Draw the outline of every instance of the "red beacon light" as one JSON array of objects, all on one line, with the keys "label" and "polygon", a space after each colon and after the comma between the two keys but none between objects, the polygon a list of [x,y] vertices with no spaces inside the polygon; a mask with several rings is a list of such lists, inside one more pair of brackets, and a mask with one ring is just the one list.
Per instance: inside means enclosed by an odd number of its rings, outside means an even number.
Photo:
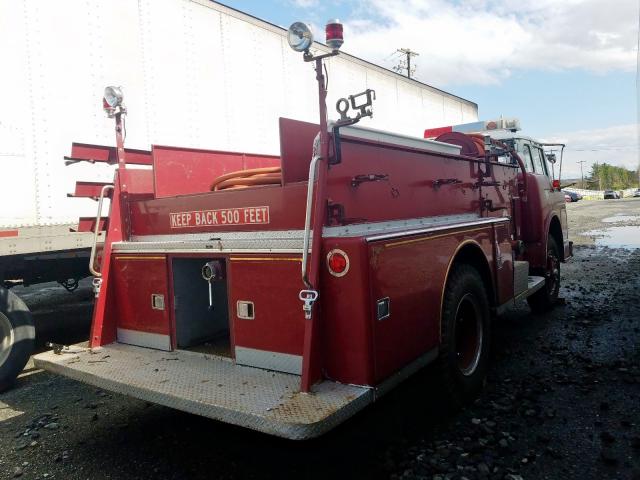
[{"label": "red beacon light", "polygon": [[325,29],[326,39],[326,43],[331,49],[335,51],[340,49],[344,42],[343,33],[343,26],[341,22],[337,19],[332,19],[327,22]]}]

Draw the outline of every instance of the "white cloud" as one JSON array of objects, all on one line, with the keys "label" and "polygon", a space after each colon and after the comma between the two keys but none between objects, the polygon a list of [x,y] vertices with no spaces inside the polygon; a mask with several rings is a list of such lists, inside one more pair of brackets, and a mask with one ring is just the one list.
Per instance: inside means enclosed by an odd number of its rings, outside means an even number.
[{"label": "white cloud", "polygon": [[638,145],[638,124],[629,124],[598,129],[577,131],[560,134],[544,140],[551,142],[567,143],[563,164],[563,178],[580,178],[580,165],[576,162],[584,160],[583,166],[585,177],[591,170],[591,166],[595,163],[607,163],[636,171],[639,165]]},{"label": "white cloud", "polygon": [[389,67],[398,62],[389,55],[398,47],[410,48],[421,54],[414,60],[418,67],[417,77],[435,85],[448,85],[458,83],[474,83],[485,84],[498,83],[516,69],[556,69],[579,68],[599,73],[615,70],[632,71],[636,64],[638,4],[635,0],[476,0],[462,2],[441,0],[362,0],[355,4],[350,20],[345,22],[345,51]]},{"label": "white cloud", "polygon": [[295,6],[301,8],[309,8],[314,7],[318,5],[318,0],[291,0],[291,3]]}]

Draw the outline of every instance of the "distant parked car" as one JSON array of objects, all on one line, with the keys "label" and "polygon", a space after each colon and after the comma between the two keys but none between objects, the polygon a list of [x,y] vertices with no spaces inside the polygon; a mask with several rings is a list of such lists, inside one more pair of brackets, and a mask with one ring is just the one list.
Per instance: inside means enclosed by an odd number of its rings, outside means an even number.
[{"label": "distant parked car", "polygon": [[640,197],[640,188],[634,191],[632,196],[635,197]]},{"label": "distant parked car", "polygon": [[572,199],[569,201],[573,202],[576,202],[582,199],[583,197],[579,193],[568,191],[563,191],[561,192],[565,194],[565,196],[567,195]]},{"label": "distant parked car", "polygon": [[604,195],[604,199],[619,199],[620,197],[619,193],[613,190],[605,190]]}]

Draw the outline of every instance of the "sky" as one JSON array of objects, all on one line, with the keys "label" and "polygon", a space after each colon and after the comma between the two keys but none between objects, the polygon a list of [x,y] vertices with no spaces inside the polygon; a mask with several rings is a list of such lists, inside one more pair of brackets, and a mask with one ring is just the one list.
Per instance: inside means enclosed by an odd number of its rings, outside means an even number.
[{"label": "sky", "polygon": [[579,161],[584,160],[585,175],[594,162],[605,162],[635,170],[640,162],[637,89],[639,0],[227,0],[220,0],[224,4],[286,28],[295,21],[303,21],[311,25],[317,40],[324,41],[323,26],[329,18],[339,18],[346,30],[343,51],[388,68],[393,68],[400,61],[395,49],[408,48],[420,54],[415,59],[415,79],[478,103],[480,120],[502,116],[519,118],[525,134],[548,141],[567,142],[562,177],[575,178],[580,176]]}]

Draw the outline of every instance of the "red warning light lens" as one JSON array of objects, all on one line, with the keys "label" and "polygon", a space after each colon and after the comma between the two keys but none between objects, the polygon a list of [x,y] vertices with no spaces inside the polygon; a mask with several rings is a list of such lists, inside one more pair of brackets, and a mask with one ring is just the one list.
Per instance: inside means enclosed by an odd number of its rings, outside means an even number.
[{"label": "red warning light lens", "polygon": [[338,50],[342,45],[344,41],[343,36],[343,26],[339,20],[335,19],[329,21],[326,25],[325,29],[326,39],[326,44],[333,50]]},{"label": "red warning light lens", "polygon": [[344,276],[348,272],[349,268],[349,261],[348,257],[344,251],[336,249],[333,249],[327,256],[327,263],[329,271],[332,275],[339,277]]},{"label": "red warning light lens", "polygon": [[339,254],[335,254],[330,257],[329,261],[329,265],[331,269],[334,273],[341,273],[345,271],[347,266],[347,262],[345,257]]}]

